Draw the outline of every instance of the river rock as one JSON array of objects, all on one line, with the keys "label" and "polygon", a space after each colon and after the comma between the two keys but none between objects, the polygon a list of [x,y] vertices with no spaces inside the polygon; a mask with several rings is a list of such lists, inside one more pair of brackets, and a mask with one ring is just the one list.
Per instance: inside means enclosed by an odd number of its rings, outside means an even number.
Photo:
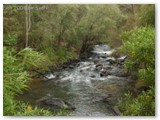
[{"label": "river rock", "polygon": [[107,69],[103,68],[100,70],[100,75],[101,77],[110,75],[108,71],[107,73]]},{"label": "river rock", "polygon": [[74,69],[74,65],[70,65],[69,67],[70,69]]},{"label": "river rock", "polygon": [[122,114],[117,106],[114,106],[113,109],[116,115],[121,116],[122,116]]},{"label": "river rock", "polygon": [[100,71],[102,69],[103,65],[101,64],[96,64],[95,69],[96,71]]},{"label": "river rock", "polygon": [[70,110],[75,110],[75,107],[71,104],[65,100],[58,98],[49,98],[47,99],[42,101],[43,104],[51,106],[55,109],[65,109],[63,108]]},{"label": "river rock", "polygon": [[123,65],[125,61],[127,58],[127,56],[121,56],[123,57],[119,57],[117,60],[117,63],[121,65]]},{"label": "river rock", "polygon": [[47,75],[44,77],[44,80],[51,80],[57,77],[55,76],[57,75],[55,75],[51,73]]},{"label": "river rock", "polygon": [[105,60],[111,64],[115,64],[116,63],[116,59],[113,57],[109,57]]}]

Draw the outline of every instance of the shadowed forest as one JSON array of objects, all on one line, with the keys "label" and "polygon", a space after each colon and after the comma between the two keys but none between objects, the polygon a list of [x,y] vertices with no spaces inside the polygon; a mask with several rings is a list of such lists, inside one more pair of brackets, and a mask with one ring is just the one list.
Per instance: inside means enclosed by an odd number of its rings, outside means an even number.
[{"label": "shadowed forest", "polygon": [[149,4],[100,4],[68,4],[64,5],[50,4],[4,4],[3,7],[3,113],[4,116],[76,116],[111,116],[155,116],[155,5]]}]

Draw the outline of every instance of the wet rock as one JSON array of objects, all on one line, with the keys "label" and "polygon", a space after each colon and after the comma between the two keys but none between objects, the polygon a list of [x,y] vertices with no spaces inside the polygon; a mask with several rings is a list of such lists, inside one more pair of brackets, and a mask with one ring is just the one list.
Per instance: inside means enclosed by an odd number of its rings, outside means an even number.
[{"label": "wet rock", "polygon": [[70,69],[74,69],[74,65],[70,65],[69,67]]},{"label": "wet rock", "polygon": [[112,67],[108,65],[104,65],[103,68],[109,71],[113,68]]},{"label": "wet rock", "polygon": [[147,84],[142,80],[138,80],[137,82],[136,80],[135,87],[135,91],[134,89],[135,93],[139,94],[143,91],[147,91],[149,88]]},{"label": "wet rock", "polygon": [[92,60],[94,58],[90,57],[89,56],[89,60]]},{"label": "wet rock", "polygon": [[111,64],[115,64],[116,63],[116,59],[113,57],[109,57],[105,60]]},{"label": "wet rock", "polygon": [[121,116],[122,116],[122,114],[117,106],[114,106],[113,109],[116,115]]},{"label": "wet rock", "polygon": [[118,72],[115,74],[117,77],[127,77],[128,75],[128,73],[122,70]]},{"label": "wet rock", "polygon": [[92,66],[91,65],[87,65],[89,66],[83,67],[80,69],[80,72],[87,71],[91,70]]},{"label": "wet rock", "polygon": [[94,75],[89,76],[92,78],[93,78],[97,77]]},{"label": "wet rock", "polygon": [[65,109],[63,108],[70,110],[75,110],[75,107],[71,104],[65,100],[58,98],[49,98],[47,99],[42,101],[43,104],[51,106],[55,109]]},{"label": "wet rock", "polygon": [[112,75],[119,77],[127,77],[129,75],[128,72],[121,68],[115,67],[109,71],[109,74]]},{"label": "wet rock", "polygon": [[106,54],[100,57],[104,59],[108,57],[107,56]]},{"label": "wet rock", "polygon": [[102,69],[103,65],[101,64],[96,64],[95,69],[96,71],[100,71]]},{"label": "wet rock", "polygon": [[52,74],[49,74],[45,76],[44,75],[44,80],[51,80],[57,77],[55,76],[57,75],[55,75],[51,73]]},{"label": "wet rock", "polygon": [[103,68],[100,70],[100,75],[101,77],[110,75],[108,71],[107,73],[107,69]]},{"label": "wet rock", "polygon": [[127,56],[122,56],[124,57],[119,57],[117,60],[117,62],[118,64],[123,65],[125,61],[127,58]]}]

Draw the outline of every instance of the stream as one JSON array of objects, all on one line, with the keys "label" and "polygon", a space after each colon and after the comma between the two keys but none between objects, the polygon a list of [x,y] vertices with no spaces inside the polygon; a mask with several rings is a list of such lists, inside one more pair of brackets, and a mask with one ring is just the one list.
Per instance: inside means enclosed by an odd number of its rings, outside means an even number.
[{"label": "stream", "polygon": [[73,116],[113,116],[117,115],[112,108],[116,105],[117,101],[125,91],[132,89],[133,82],[131,78],[129,77],[128,73],[123,70],[123,64],[127,58],[126,56],[122,56],[118,58],[115,58],[111,56],[115,49],[111,49],[108,45],[95,45],[91,56],[85,60],[63,65],[61,69],[50,73],[46,74],[46,78],[40,79],[35,79],[31,84],[31,90],[21,95],[19,99],[20,99],[31,104],[39,105],[45,107],[52,108],[52,106],[42,105],[36,101],[42,100],[45,96],[49,96],[66,100],[75,107],[75,110],[71,111],[70,115]]}]

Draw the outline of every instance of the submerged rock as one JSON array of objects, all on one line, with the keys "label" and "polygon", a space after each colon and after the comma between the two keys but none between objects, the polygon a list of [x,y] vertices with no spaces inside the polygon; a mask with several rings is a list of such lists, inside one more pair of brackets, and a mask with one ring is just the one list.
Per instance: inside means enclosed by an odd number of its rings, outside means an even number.
[{"label": "submerged rock", "polygon": [[96,88],[101,89],[105,91],[110,93],[111,94],[112,94],[119,91],[119,90],[121,86],[115,83],[101,83],[96,86],[98,87]]},{"label": "submerged rock", "polygon": [[109,71],[109,74],[112,75],[119,77],[127,77],[129,75],[127,71],[126,71],[122,68],[115,67]]},{"label": "submerged rock", "polygon": [[112,94],[106,94],[108,95],[98,96],[93,99],[93,102],[103,102],[108,103],[110,98],[112,97]]},{"label": "submerged rock", "polygon": [[74,110],[76,109],[72,104],[67,101],[60,98],[49,98],[45,99],[44,101],[44,99],[40,102],[45,105],[49,105],[51,107],[55,109],[61,109]]}]

